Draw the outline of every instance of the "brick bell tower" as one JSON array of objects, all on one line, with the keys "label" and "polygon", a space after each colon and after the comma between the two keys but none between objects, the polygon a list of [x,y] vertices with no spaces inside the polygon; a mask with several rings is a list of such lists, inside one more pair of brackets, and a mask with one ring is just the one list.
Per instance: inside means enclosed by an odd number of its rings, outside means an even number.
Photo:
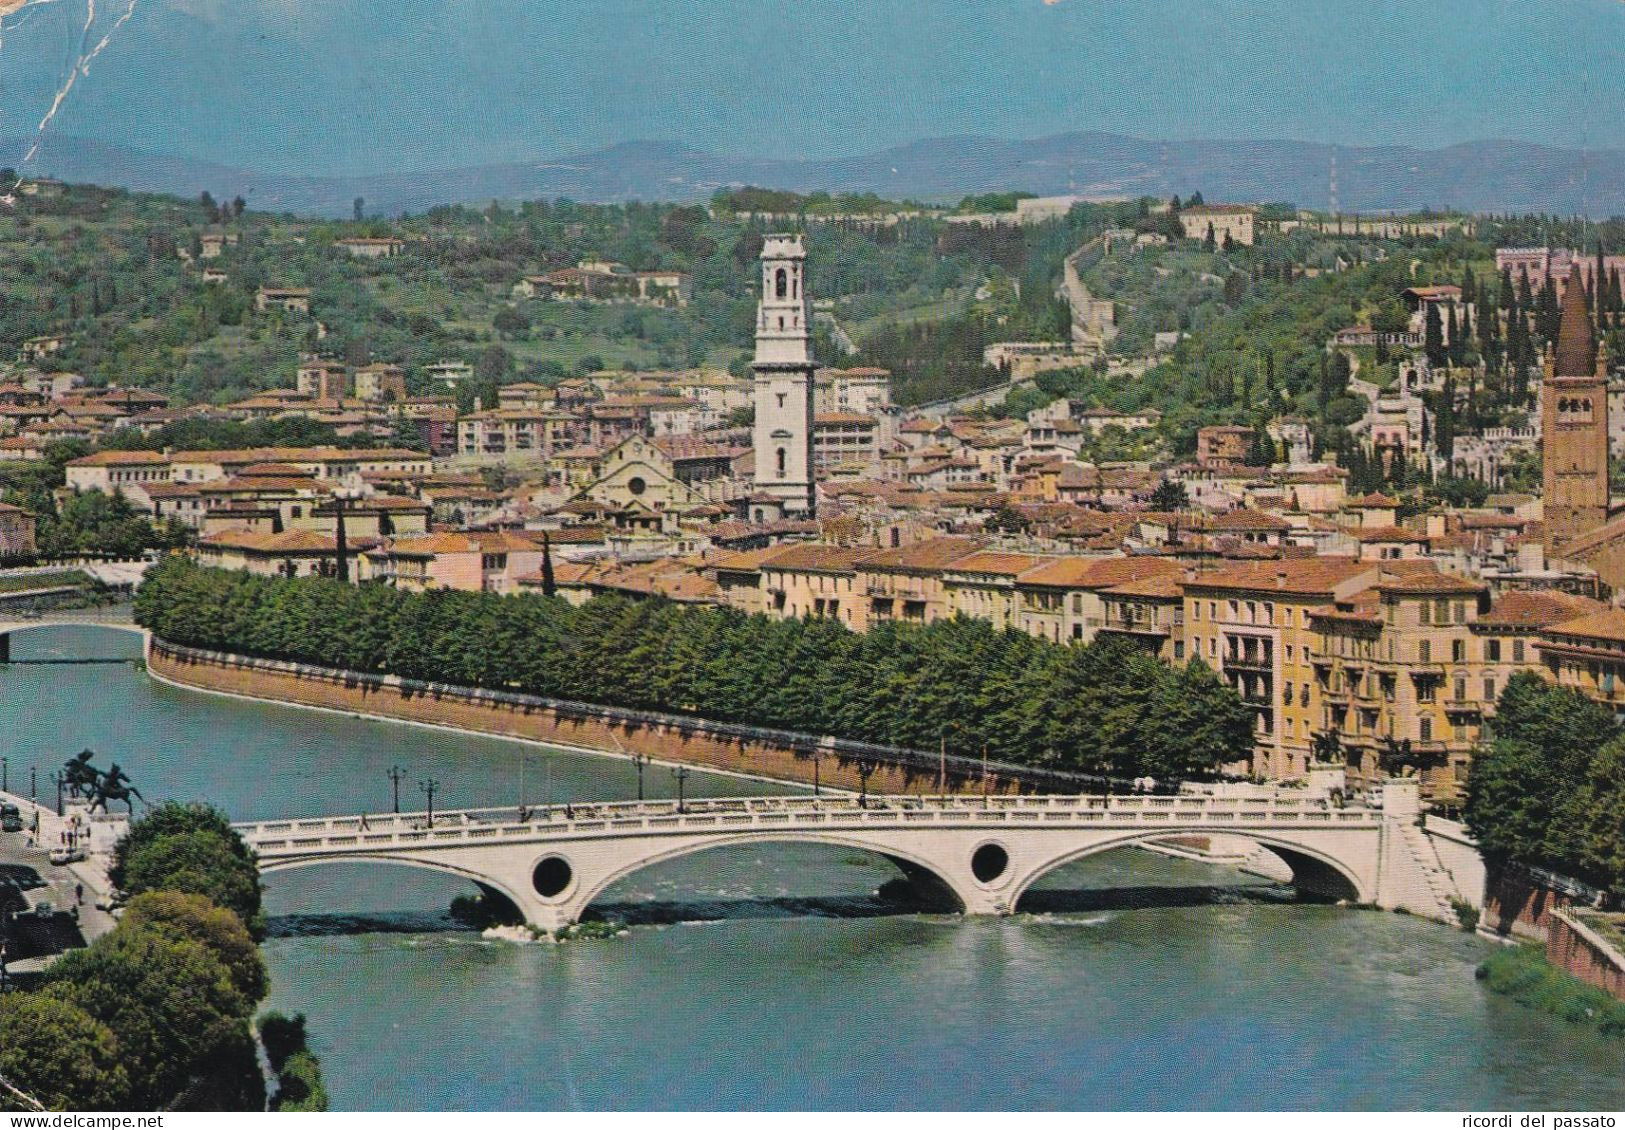
[{"label": "brick bell tower", "polygon": [[1577,536],[1607,523],[1609,512],[1609,454],[1607,360],[1595,341],[1582,276],[1576,265],[1565,286],[1557,343],[1546,359],[1542,397],[1543,493],[1545,542],[1548,554],[1559,557],[1564,546]]}]

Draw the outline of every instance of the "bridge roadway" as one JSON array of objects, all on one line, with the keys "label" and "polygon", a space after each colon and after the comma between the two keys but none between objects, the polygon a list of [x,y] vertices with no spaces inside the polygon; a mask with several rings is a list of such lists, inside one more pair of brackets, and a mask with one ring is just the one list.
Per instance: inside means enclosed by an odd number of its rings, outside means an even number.
[{"label": "bridge roadway", "polygon": [[[1318,893],[1443,918],[1456,894],[1402,829],[1417,822],[1416,784],[1390,781],[1384,808],[1339,807],[1294,788],[1259,796],[1187,795],[1168,797],[1043,796],[974,798],[811,796],[616,803],[438,812],[391,814],[271,821],[236,825],[266,872],[343,861],[363,861],[423,867],[463,876],[506,896],[533,926],[553,931],[572,924],[612,882],[650,865],[727,844],[754,842],[816,842],[871,851],[892,860],[921,891],[947,896],[966,914],[1009,914],[1032,883],[1056,867],[1099,852],[1174,836],[1218,834],[1248,838],[1273,851],[1292,868],[1297,886]],[[1481,892],[1461,891],[1473,902]]]}]

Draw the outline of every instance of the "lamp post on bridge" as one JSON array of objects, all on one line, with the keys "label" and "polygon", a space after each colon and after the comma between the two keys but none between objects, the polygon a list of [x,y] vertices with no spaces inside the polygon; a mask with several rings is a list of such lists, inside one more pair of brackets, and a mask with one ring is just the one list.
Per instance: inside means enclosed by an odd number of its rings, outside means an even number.
[{"label": "lamp post on bridge", "polygon": [[405,771],[398,766],[392,765],[386,773],[393,785],[393,812],[398,815],[400,811],[400,784],[406,775]]},{"label": "lamp post on bridge", "polygon": [[429,829],[433,829],[434,811],[434,796],[440,786],[436,779],[431,778],[427,780],[419,782],[419,788],[427,796],[427,825]]},{"label": "lamp post on bridge", "polygon": [[9,792],[9,757],[0,756],[0,792]]},{"label": "lamp post on bridge", "polygon": [[686,814],[685,789],[686,781],[690,774],[690,770],[685,766],[679,766],[674,772],[678,787],[678,814]]},{"label": "lamp post on bridge", "polygon": [[631,756],[637,775],[637,800],[641,802],[645,799],[644,776],[644,768],[651,760],[648,755],[635,752]]},{"label": "lamp post on bridge", "polygon": [[65,777],[61,771],[53,771],[49,776],[50,781],[56,785],[56,815],[61,819],[64,815],[64,793]]},{"label": "lamp post on bridge", "polygon": [[30,765],[30,801],[37,806],[37,766]]}]

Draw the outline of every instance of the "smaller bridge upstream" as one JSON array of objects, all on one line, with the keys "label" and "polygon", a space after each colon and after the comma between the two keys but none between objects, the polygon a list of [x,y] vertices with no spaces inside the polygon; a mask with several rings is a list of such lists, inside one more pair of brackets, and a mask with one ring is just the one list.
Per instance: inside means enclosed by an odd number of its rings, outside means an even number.
[{"label": "smaller bridge upstream", "polygon": [[1193,795],[1158,797],[1043,796],[975,798],[804,796],[485,809],[424,813],[267,821],[236,826],[267,872],[336,862],[377,862],[420,867],[460,875],[508,898],[532,925],[554,931],[574,923],[610,884],[643,868],[730,843],[813,842],[869,851],[890,859],[922,893],[936,894],[968,915],[1011,914],[1028,886],[1059,866],[1100,852],[1177,837],[1220,835],[1250,839],[1278,855],[1293,871],[1295,884],[1314,893],[1442,918],[1450,917],[1450,899],[1481,902],[1483,874],[1458,861],[1459,882],[1416,826],[1419,809],[1415,781],[1391,781],[1383,808],[1341,807],[1290,788],[1249,796]]},{"label": "smaller bridge upstream", "polygon": [[148,632],[134,622],[132,608],[127,602],[119,604],[32,612],[0,607],[0,663],[10,663],[12,635],[26,631],[65,627],[101,627],[133,633],[146,639]]}]

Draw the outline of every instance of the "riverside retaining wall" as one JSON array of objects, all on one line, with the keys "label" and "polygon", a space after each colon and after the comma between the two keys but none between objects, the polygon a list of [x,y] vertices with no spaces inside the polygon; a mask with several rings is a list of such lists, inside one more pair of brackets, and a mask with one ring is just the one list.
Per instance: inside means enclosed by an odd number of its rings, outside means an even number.
[{"label": "riverside retaining wall", "polygon": [[1625,956],[1573,911],[1558,910],[1550,913],[1546,949],[1547,960],[1587,983],[1603,989],[1618,999],[1625,1001]]},{"label": "riverside retaining wall", "polygon": [[[153,638],[148,651],[148,670],[156,677],[182,686],[276,702],[301,705],[610,753],[634,754],[721,771],[856,791],[862,786],[859,761],[879,762],[866,783],[876,793],[936,792],[938,783],[939,757],[922,751],[894,750],[832,739],[713,723],[700,719],[557,702],[531,696],[428,683],[182,647]],[[1060,774],[990,765],[985,781],[978,765],[950,757],[946,788],[959,792],[1084,791]]]}]

